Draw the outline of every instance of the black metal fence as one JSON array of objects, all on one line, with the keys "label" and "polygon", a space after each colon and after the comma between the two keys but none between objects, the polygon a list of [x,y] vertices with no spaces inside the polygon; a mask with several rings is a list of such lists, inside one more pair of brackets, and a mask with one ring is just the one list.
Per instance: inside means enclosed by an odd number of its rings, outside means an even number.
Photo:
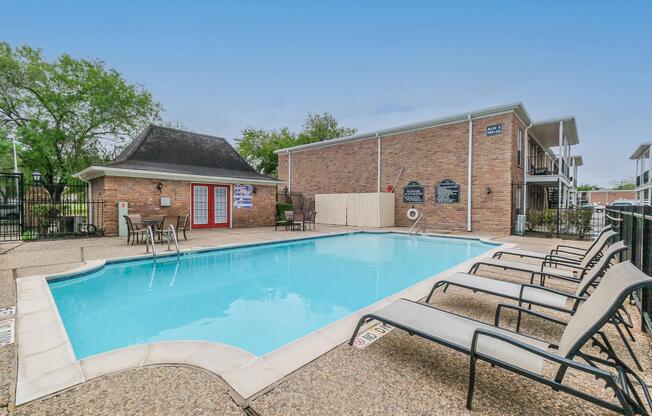
[{"label": "black metal fence", "polygon": [[[606,223],[614,226],[619,233],[619,238],[624,241],[628,248],[621,256],[621,260],[629,260],[637,267],[648,275],[652,275],[652,207],[646,206],[619,206],[617,207],[608,207],[606,211]],[[650,320],[650,314],[652,314],[652,289],[640,289],[634,296],[635,301],[641,312],[642,318],[642,326],[652,337],[652,324]]]},{"label": "black metal fence", "polygon": [[102,235],[102,228],[104,216],[104,202],[100,200],[93,201],[89,192],[88,185],[82,181],[72,180],[62,183],[51,184],[37,181],[28,184],[20,173],[1,173],[0,178],[0,240],[28,240]]},{"label": "black metal fence", "polygon": [[528,210],[526,216],[526,220],[525,224],[526,232],[540,234],[551,237],[585,239],[594,237],[605,225],[605,210],[600,208],[586,207],[581,208],[577,207],[571,208],[553,208],[542,210]]}]

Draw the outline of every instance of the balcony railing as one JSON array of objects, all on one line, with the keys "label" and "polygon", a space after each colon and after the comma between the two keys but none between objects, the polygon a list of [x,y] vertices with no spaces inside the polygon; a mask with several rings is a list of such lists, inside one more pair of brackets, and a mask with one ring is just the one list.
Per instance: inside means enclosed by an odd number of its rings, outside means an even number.
[{"label": "balcony railing", "polygon": [[[528,171],[529,175],[558,175],[558,161],[545,153],[544,155],[528,156]],[[570,166],[563,159],[561,162],[561,174],[570,180]]]}]

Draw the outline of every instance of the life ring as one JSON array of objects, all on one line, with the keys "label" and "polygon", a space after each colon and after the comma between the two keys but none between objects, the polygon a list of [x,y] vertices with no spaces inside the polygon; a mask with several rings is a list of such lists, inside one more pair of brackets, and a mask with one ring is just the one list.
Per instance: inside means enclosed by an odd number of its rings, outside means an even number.
[{"label": "life ring", "polygon": [[409,208],[406,214],[408,219],[411,220],[415,220],[417,219],[419,215],[419,211],[415,208]]},{"label": "life ring", "polygon": [[388,193],[392,193],[394,191],[393,184],[392,186],[391,184],[387,186],[386,191]]}]

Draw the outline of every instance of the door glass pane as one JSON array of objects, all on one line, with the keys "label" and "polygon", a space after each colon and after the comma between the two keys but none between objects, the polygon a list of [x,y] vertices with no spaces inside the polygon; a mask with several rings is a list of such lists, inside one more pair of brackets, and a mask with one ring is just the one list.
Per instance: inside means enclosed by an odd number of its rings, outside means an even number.
[{"label": "door glass pane", "polygon": [[193,215],[195,224],[208,224],[208,186],[194,186],[194,192]]},{"label": "door glass pane", "polygon": [[214,187],[214,222],[217,224],[222,224],[227,223],[227,188],[223,187]]}]

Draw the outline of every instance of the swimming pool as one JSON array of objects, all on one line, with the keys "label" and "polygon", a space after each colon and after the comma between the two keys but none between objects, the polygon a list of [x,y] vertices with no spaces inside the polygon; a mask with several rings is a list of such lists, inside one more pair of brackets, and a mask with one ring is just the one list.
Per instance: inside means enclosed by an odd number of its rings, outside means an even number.
[{"label": "swimming pool", "polygon": [[201,340],[227,344],[262,356],[350,314],[497,246],[476,240],[428,236],[410,236],[398,233],[371,233],[361,232],[201,252],[180,257],[160,258],[155,264],[151,259],[109,263],[99,270],[80,276],[48,283],[77,360],[127,346],[173,340]]}]

